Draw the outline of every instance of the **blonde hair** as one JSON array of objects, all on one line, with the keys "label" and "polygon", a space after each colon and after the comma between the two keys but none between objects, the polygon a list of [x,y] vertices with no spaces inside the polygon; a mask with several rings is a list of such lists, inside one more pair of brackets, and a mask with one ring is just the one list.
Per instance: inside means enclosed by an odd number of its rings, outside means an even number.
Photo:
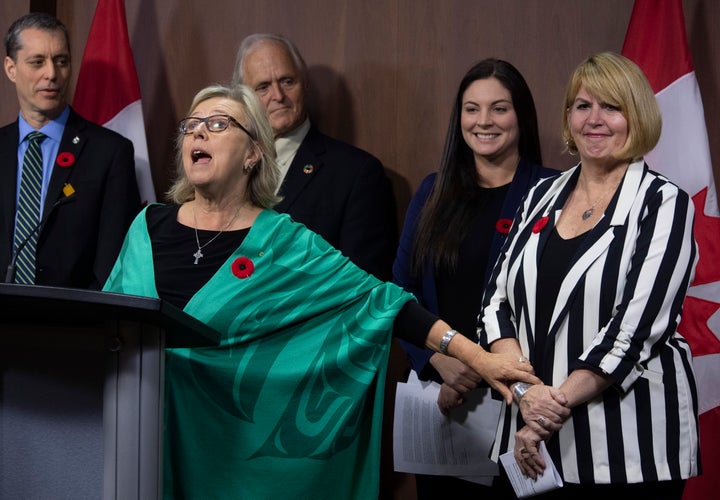
[{"label": "blonde hair", "polygon": [[578,152],[570,131],[568,115],[579,90],[582,86],[593,96],[603,101],[618,107],[628,123],[628,136],[625,144],[616,155],[619,160],[635,161],[654,148],[659,139],[662,127],[661,115],[652,89],[642,70],[632,61],[621,55],[611,52],[604,52],[592,56],[581,63],[574,71],[568,83],[565,94],[562,123],[562,136],[569,152]]},{"label": "blonde hair", "polygon": [[[239,104],[247,121],[244,125],[250,133],[260,153],[260,159],[249,174],[248,189],[248,199],[254,204],[262,208],[270,208],[279,202],[281,198],[276,195],[281,180],[280,173],[276,160],[276,154],[273,133],[264,109],[253,92],[247,87],[243,85],[238,85],[231,87],[220,85],[213,85],[200,90],[194,97],[186,116],[190,116],[201,102],[214,98],[223,98],[231,100]],[[175,145],[176,180],[167,192],[168,198],[176,203],[183,203],[195,199],[195,189],[186,176],[182,160],[182,145],[184,137],[183,132],[178,129]]]}]

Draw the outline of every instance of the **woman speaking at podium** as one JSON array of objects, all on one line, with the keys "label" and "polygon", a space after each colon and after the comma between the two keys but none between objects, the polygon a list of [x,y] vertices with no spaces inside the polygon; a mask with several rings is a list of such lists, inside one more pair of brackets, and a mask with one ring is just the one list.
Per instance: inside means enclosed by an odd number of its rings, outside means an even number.
[{"label": "woman speaking at podium", "polygon": [[173,498],[378,498],[380,441],[384,381],[392,333],[464,361],[510,401],[512,396],[505,382],[516,379],[538,384],[530,366],[511,354],[494,355],[487,352],[420,307],[409,294],[362,271],[315,233],[270,209],[277,201],[278,176],[271,129],[262,107],[249,88],[212,86],[199,91],[180,126],[177,141],[177,180],[169,192],[174,204],[148,206],[135,220],[104,290],[115,292],[163,298],[221,333],[221,344],[215,348],[169,349],[166,361],[164,471],[164,497]]}]

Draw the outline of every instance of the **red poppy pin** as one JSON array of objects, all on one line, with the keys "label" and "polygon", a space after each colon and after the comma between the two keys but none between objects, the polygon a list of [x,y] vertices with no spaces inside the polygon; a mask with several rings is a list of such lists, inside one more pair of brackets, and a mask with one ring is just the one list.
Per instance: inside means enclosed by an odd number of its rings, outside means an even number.
[{"label": "red poppy pin", "polygon": [[543,228],[547,225],[549,220],[549,216],[545,216],[541,217],[534,225],[532,229],[533,234],[534,233],[538,233],[543,230]]},{"label": "red poppy pin", "polygon": [[498,232],[502,234],[508,234],[510,231],[512,224],[513,220],[506,218],[501,218],[496,222],[496,226],[495,227]]},{"label": "red poppy pin", "polygon": [[254,264],[249,258],[245,257],[240,257],[235,259],[231,266],[232,272],[235,276],[241,279],[248,278],[254,271]]},{"label": "red poppy pin", "polygon": [[58,154],[56,161],[59,166],[64,168],[72,166],[75,162],[75,157],[72,153],[68,152],[62,152]]}]

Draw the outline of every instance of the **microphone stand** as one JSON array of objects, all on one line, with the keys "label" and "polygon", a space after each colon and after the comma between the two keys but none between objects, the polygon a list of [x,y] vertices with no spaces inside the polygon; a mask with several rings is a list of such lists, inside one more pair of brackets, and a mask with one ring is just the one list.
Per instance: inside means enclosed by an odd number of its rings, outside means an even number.
[{"label": "microphone stand", "polygon": [[16,269],[16,263],[19,255],[35,234],[40,232],[40,231],[57,207],[75,200],[76,196],[74,191],[71,195],[64,196],[56,201],[45,214],[33,230],[18,246],[16,251],[14,252],[6,271],[4,283],[9,284],[13,283]]}]

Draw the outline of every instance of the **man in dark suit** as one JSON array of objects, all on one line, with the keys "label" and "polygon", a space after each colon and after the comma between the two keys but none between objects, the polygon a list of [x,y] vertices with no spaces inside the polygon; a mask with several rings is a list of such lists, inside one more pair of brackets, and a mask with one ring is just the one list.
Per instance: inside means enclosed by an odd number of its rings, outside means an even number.
[{"label": "man in dark suit", "polygon": [[39,201],[40,213],[27,224],[31,229],[40,226],[33,256],[34,270],[23,274],[28,280],[19,281],[17,268],[7,273],[6,280],[40,285],[99,289],[107,278],[121,247],[127,229],[141,207],[139,193],[134,171],[134,153],[132,143],[118,134],[85,120],[71,109],[66,98],[71,72],[71,60],[68,34],[64,25],[51,15],[34,13],[24,16],[13,23],[5,38],[6,54],[4,66],[7,77],[15,84],[20,110],[17,121],[0,129],[0,152],[5,160],[0,167],[0,269],[5,270],[17,255],[32,245],[21,245],[31,237],[16,236],[17,218],[25,154],[30,146],[29,135],[36,130],[42,133],[40,144],[42,171],[38,173],[41,183]]},{"label": "man in dark suit", "polygon": [[322,134],[309,120],[305,103],[308,86],[307,68],[296,47],[284,37],[266,34],[254,34],[244,39],[239,48],[233,78],[234,83],[242,83],[253,89],[265,107],[275,134],[278,159],[284,178],[280,191],[283,199],[274,209],[288,214],[320,235],[360,267],[382,279],[389,279],[396,246],[396,218],[391,186],[378,159],[362,150]]}]

